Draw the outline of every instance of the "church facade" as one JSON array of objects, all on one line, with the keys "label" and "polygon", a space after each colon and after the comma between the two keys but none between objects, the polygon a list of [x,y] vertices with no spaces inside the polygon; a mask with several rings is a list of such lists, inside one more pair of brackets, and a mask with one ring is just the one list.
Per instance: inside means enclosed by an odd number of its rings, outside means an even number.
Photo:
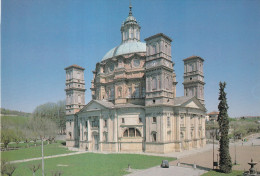
[{"label": "church facade", "polygon": [[171,56],[171,38],[161,33],[152,36],[145,39],[145,43],[140,41],[140,26],[132,13],[131,5],[129,15],[122,24],[121,29],[122,40],[120,45],[112,49],[106,53],[102,60],[96,64],[96,68],[93,72],[93,78],[91,85],[92,100],[85,105],[85,92],[84,69],[77,65],[73,65],[66,68],[66,124],[66,145],[69,147],[77,147],[82,150],[93,151],[121,152],[142,152],[165,153],[203,147],[206,143],[205,136],[205,119],[206,111],[204,103],[204,85],[203,64],[204,60],[200,57],[194,56],[184,59],[184,96],[180,97],[176,97],[176,76],[174,70],[174,63]]}]

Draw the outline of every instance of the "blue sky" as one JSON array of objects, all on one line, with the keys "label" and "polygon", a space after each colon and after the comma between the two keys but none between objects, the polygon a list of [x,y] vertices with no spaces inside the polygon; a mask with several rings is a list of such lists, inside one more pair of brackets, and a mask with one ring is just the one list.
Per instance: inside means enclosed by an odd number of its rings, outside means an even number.
[{"label": "blue sky", "polygon": [[[29,112],[33,111],[36,106],[48,102],[54,102],[65,99],[65,73],[64,68],[72,64],[77,64],[85,68],[86,92],[86,103],[91,99],[90,82],[93,77],[92,72],[95,68],[96,63],[101,61],[102,57],[112,48],[120,44],[121,40],[120,27],[122,22],[128,15],[129,0],[109,0],[105,1],[75,0],[2,0],[2,20],[1,24],[2,40],[2,49],[1,72],[2,80],[1,89],[2,107]],[[218,102],[219,81],[227,81],[226,89],[229,107],[229,115],[234,117],[245,115],[260,115],[260,0],[247,1],[233,0],[199,0],[195,1],[167,0],[132,0],[133,14],[141,24],[141,40],[157,33],[164,33],[172,38],[172,56],[175,63],[175,71],[177,75],[177,96],[183,96],[183,59],[192,55],[198,55],[205,59],[204,66],[205,82],[205,101],[208,112],[217,110]]]}]

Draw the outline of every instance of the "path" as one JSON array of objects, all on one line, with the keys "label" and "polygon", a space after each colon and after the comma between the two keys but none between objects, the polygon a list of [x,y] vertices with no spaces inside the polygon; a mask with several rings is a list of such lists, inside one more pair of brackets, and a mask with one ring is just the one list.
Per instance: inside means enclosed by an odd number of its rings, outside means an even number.
[{"label": "path", "polygon": [[[84,151],[86,152],[82,151],[80,152],[71,153],[63,154],[49,156],[45,156],[44,159],[53,158],[68,156],[81,154],[86,153],[88,152]],[[41,160],[42,158],[43,157],[40,157],[36,158],[32,158],[28,159],[20,160],[11,161],[10,163],[19,163],[33,161],[37,160]]]}]

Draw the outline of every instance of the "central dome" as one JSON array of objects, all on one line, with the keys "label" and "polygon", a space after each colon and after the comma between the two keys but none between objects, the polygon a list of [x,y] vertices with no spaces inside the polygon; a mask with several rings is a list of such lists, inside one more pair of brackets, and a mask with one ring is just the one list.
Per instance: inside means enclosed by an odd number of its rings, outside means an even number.
[{"label": "central dome", "polygon": [[146,43],[145,43],[138,41],[127,41],[129,42],[125,42],[116,47],[112,49],[106,53],[102,60],[103,61],[110,58],[121,55],[135,53],[142,52],[146,52]]},{"label": "central dome", "polygon": [[137,53],[142,52],[146,52],[146,44],[142,42],[140,42],[140,28],[139,24],[136,19],[132,14],[132,7],[130,4],[129,9],[129,14],[125,21],[122,23],[120,31],[121,31],[122,41],[120,45],[112,49],[106,53],[102,60],[103,61],[116,56],[127,54]]}]

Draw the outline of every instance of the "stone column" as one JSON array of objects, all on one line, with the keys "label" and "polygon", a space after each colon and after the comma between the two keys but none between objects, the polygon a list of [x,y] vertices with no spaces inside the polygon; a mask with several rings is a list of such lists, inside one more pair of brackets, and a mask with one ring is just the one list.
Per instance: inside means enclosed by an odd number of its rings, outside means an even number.
[{"label": "stone column", "polygon": [[180,132],[181,132],[180,128],[181,130],[180,125],[180,114],[178,114],[180,113],[176,114],[175,119],[176,117],[175,129],[176,127],[175,133],[175,137],[176,141],[177,141],[179,142],[175,143],[175,150],[177,151],[181,151],[181,143],[180,139],[181,141],[180,136]]},{"label": "stone column", "polygon": [[88,149],[91,150],[92,150],[92,149],[91,145],[92,147],[91,143],[92,139],[91,138],[91,129],[90,122],[90,118],[89,116],[87,121],[88,125],[88,131],[87,129],[88,135],[88,143],[89,141],[88,145]]},{"label": "stone column", "polygon": [[103,123],[102,112],[100,113],[99,124],[99,142],[102,142],[100,143],[99,144],[99,151],[103,151],[103,145],[102,147],[103,143],[102,145],[103,139]]},{"label": "stone column", "polygon": [[186,134],[187,132],[186,136],[187,138],[185,139],[190,140],[191,140],[191,141],[188,142],[187,150],[188,149],[189,150],[190,149],[190,145],[192,145],[192,139],[191,134],[191,115],[187,115],[186,118]]},{"label": "stone column", "polygon": [[194,134],[195,144],[195,148],[198,148],[198,141],[199,143],[198,138],[198,133],[199,125],[198,121],[198,117],[197,114],[194,118]]},{"label": "stone column", "polygon": [[167,130],[167,126],[165,124],[165,119],[163,113],[160,118],[160,125],[161,139],[160,141],[163,142],[165,142],[165,131]]}]

